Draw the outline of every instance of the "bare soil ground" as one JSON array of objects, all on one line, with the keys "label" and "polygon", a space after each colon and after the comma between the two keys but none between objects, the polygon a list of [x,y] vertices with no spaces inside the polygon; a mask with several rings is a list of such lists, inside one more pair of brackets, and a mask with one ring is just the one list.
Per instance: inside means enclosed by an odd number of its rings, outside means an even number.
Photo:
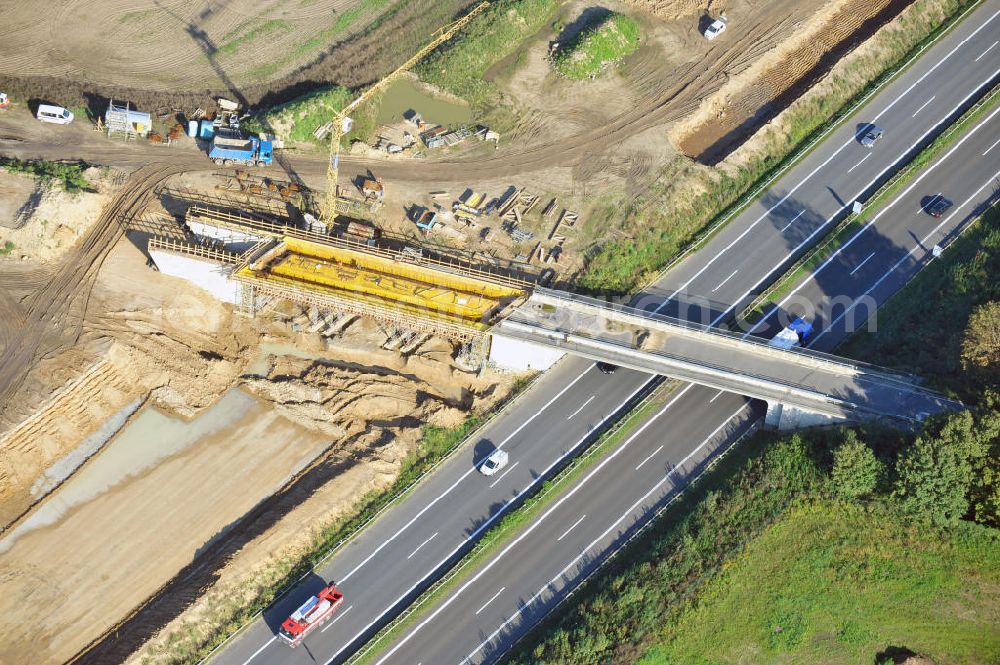
[{"label": "bare soil ground", "polygon": [[[187,283],[153,272],[130,239],[119,237],[115,249],[101,259],[101,270],[76,287],[88,290],[76,338],[33,348],[40,356],[27,357],[27,346],[15,340],[6,350],[21,361],[26,381],[2,403],[15,422],[19,413],[31,413],[0,438],[3,536],[0,540],[0,662],[64,662],[124,619],[149,596],[170,588],[167,601],[149,608],[91,657],[93,663],[119,660],[177,615],[216,577],[246,580],[247,571],[292,547],[304,548],[303,531],[280,519],[292,509],[318,520],[316,530],[346,510],[367,491],[389,483],[417,442],[421,424],[455,425],[473,408],[483,409],[508,391],[509,377],[480,377],[455,369],[452,344],[431,338],[405,354],[380,349],[387,333],[361,320],[336,339],[301,333],[292,336],[287,323],[246,321]],[[242,407],[226,407],[211,428],[194,421],[198,436],[177,434],[178,449],[146,453],[131,439],[116,439],[87,451],[88,439],[111,417],[138,399],[187,417],[215,414],[219,397],[235,386],[243,387]],[[33,259],[0,267],[2,278],[30,277],[8,304],[21,317],[7,321],[12,336],[44,327],[22,307],[60,269]],[[318,359],[280,355],[253,372],[247,368],[263,333],[273,342],[313,350]],[[40,621],[25,614],[53,590],[51,580],[72,599]],[[60,266],[72,265],[85,248],[77,244]],[[101,230],[100,219],[84,234],[88,237]],[[63,474],[51,471],[68,460],[71,465]],[[128,206],[119,193],[110,206]],[[72,309],[56,320],[71,323]],[[243,550],[258,537],[265,544]],[[98,596],[106,600],[97,609],[91,600]]]},{"label": "bare soil ground", "polygon": [[29,175],[8,172],[0,169],[0,226],[9,229],[17,229],[23,224],[24,218],[32,206],[32,195],[36,192],[37,186],[34,178]]},{"label": "bare soil ground", "polygon": [[[725,86],[703,102],[700,109],[671,130],[670,137],[682,152],[705,164],[715,165],[761,126],[776,115],[809,88],[848,52],[868,38],[909,4],[909,0],[836,0],[828,3],[808,21],[797,26],[793,35],[778,48],[772,50],[743,73],[732,78]],[[740,25],[732,24],[731,30],[739,29]]]},{"label": "bare soil ground", "polygon": [[173,0],[145,5],[127,0],[100,3],[90,0],[63,2],[54,14],[37,12],[30,3],[16,3],[5,11],[5,38],[0,48],[0,88],[22,100],[47,100],[67,106],[87,105],[92,113],[103,113],[107,97],[130,101],[144,111],[206,108],[218,94],[244,102],[247,106],[276,104],[329,83],[355,87],[373,82],[411,55],[431,33],[472,3],[468,0],[421,0],[372,3],[365,0],[306,0],[294,3],[267,0],[233,3]]}]

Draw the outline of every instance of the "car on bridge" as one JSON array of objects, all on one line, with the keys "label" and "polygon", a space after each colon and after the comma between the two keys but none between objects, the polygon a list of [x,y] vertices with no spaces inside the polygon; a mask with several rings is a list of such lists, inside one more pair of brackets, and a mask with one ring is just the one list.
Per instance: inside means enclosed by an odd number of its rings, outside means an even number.
[{"label": "car on bridge", "polygon": [[618,367],[619,366],[609,363],[600,361],[595,363],[597,369],[604,374],[609,375],[614,374]]}]

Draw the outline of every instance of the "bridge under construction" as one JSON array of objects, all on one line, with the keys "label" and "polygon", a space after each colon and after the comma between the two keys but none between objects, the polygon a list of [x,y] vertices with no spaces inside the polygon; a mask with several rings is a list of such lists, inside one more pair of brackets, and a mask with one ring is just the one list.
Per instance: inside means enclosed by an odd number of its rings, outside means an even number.
[{"label": "bridge under construction", "polygon": [[786,350],[689,322],[544,288],[542,276],[480,263],[466,257],[445,256],[405,243],[392,244],[374,234],[367,240],[334,235],[323,225],[279,223],[204,206],[191,206],[184,221],[191,241],[154,238],[149,243],[150,254],[163,271],[188,277],[253,317],[274,301],[286,300],[336,313],[371,317],[399,329],[442,336],[477,347],[481,362],[490,338],[518,341],[705,385],[767,401],[769,421],[780,428],[805,423],[887,418],[895,421],[918,422],[927,415],[962,406],[918,385],[917,378],[803,349]]}]

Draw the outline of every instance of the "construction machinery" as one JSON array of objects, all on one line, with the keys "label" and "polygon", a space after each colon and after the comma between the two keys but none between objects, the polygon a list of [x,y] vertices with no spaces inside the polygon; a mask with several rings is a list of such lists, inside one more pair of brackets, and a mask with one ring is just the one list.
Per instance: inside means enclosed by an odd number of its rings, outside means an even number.
[{"label": "construction machinery", "polygon": [[326,198],[320,213],[324,222],[331,224],[335,221],[337,204],[340,149],[342,139],[351,129],[354,124],[350,114],[372,97],[382,91],[390,84],[411,68],[425,56],[450,38],[476,16],[485,10],[489,5],[489,1],[484,1],[458,20],[438,30],[435,38],[399,67],[376,83],[336,114],[331,122],[330,141],[330,157],[328,165]]}]

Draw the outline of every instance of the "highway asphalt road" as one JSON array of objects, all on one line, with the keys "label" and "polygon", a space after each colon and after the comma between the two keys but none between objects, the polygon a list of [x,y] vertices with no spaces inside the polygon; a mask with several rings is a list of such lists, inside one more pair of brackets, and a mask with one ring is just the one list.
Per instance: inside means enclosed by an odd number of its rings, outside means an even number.
[{"label": "highway asphalt road", "polygon": [[[650,377],[623,369],[612,376],[600,375],[585,361],[567,358],[482,434],[482,439],[447,463],[399,505],[390,510],[311,578],[216,656],[216,663],[338,663],[380,624],[398,612],[421,587],[446,570],[450,561],[521,493],[568,454],[587,434],[646,384]],[[660,307],[663,294],[684,290],[724,303],[711,314],[713,321],[749,295],[831,225],[854,199],[863,198],[894,168],[997,79],[1000,66],[998,0],[987,0],[972,16],[928,51],[911,69],[889,85],[699,251],[671,269],[644,304],[671,314],[671,307]],[[523,540],[534,545],[507,552],[497,564],[511,567],[492,570],[461,591],[445,608],[395,646],[389,661],[409,664],[458,662],[472,652],[474,663],[487,658],[531,625],[548,598],[545,592],[522,610],[517,601],[529,601],[538,590],[537,579],[563,578],[553,585],[572,584],[581,561],[592,566],[627,526],[662,499],[700,457],[729,442],[755,408],[742,397],[686,386],[679,399],[600,469],[600,476],[575,486],[573,499],[560,505]],[[337,580],[347,595],[344,605],[329,623],[293,651],[274,641],[275,625],[326,579]],[[477,475],[472,464],[494,445],[512,452],[506,474],[490,480]],[[870,152],[856,143],[857,125],[875,121],[886,130],[886,137]],[[632,474],[607,473],[636,460],[647,463]],[[677,474],[665,476],[663,471],[686,460]],[[660,479],[650,485],[649,469],[658,469]],[[582,543],[594,543],[575,564]],[[578,509],[575,519],[558,511]]]},{"label": "highway asphalt road", "polygon": [[[691,472],[689,466],[722,446],[749,421],[753,409],[733,401],[737,396],[694,386],[675,404],[654,417],[608,460],[567,492],[508,547],[472,572],[467,582],[433,606],[425,619],[398,639],[375,663],[485,663],[504,651],[556,603],[561,593],[593,568],[607,552],[667,499]],[[1000,109],[964,133],[959,144],[920,173],[916,181],[888,203],[854,242],[804,279],[796,293],[805,299],[818,303],[834,295],[847,296],[844,312],[856,298],[870,294],[875,305],[883,303],[932,259],[934,244],[947,245],[969,221],[1000,198]],[[843,316],[818,321],[814,346],[829,351],[846,336]],[[956,201],[955,207],[939,220],[923,210],[924,199],[940,190]],[[687,460],[694,445],[695,457]]]}]

